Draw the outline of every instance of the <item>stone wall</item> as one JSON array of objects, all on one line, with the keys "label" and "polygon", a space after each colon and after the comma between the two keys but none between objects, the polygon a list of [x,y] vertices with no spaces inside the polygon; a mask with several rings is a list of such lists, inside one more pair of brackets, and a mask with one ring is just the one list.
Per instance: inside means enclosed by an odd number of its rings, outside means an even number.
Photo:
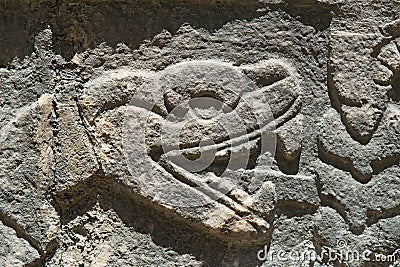
[{"label": "stone wall", "polygon": [[400,1],[287,0],[215,1],[60,1],[5,1],[0,4],[0,185],[0,266],[365,266],[400,266]]}]

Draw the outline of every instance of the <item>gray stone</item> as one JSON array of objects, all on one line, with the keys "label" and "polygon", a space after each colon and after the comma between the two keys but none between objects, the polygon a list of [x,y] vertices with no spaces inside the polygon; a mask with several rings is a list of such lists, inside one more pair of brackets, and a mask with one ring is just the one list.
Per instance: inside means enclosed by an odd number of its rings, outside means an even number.
[{"label": "gray stone", "polygon": [[0,223],[0,236],[2,241],[0,243],[0,264],[3,266],[24,266],[27,264],[39,259],[40,256],[37,250],[34,249],[27,241],[22,238],[18,237],[16,232],[11,228],[6,226],[2,223]]},{"label": "gray stone", "polygon": [[[0,210],[0,265],[9,266],[388,266],[398,266],[400,259],[400,45],[399,1],[277,0],[243,1],[146,1],[110,1],[98,3],[91,1],[72,3],[65,1],[8,1],[1,4],[0,12],[4,17],[1,24],[0,83]],[[364,253],[370,258],[344,259],[337,255]],[[304,259],[299,257],[303,252],[314,257]]]}]

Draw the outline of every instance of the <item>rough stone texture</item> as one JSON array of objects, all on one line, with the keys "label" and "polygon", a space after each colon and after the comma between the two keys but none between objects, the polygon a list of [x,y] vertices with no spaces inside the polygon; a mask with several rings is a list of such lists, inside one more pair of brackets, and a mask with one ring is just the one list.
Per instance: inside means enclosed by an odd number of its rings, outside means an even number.
[{"label": "rough stone texture", "polygon": [[[0,266],[365,266],[400,266],[400,2],[391,0],[365,1],[318,0],[202,1],[8,1],[0,3],[0,48],[0,140]],[[330,259],[327,253],[368,252],[369,259]],[[316,257],[305,259],[281,258],[276,253],[288,255],[305,252],[314,253]],[[206,167],[198,170],[204,156],[216,154]],[[381,255],[390,256],[385,262],[377,262]]]},{"label": "rough stone texture", "polygon": [[39,258],[39,254],[27,241],[22,238],[18,237],[16,232],[10,227],[8,227],[1,223],[0,226],[1,239],[2,241],[1,246],[1,250],[0,264],[3,266],[22,266],[29,263],[33,262]]}]

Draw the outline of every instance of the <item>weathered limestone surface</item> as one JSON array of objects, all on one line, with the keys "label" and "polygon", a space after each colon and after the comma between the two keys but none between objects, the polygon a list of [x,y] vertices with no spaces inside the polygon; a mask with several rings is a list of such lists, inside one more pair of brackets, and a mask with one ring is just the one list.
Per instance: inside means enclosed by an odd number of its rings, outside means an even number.
[{"label": "weathered limestone surface", "polygon": [[[88,1],[75,2],[67,1],[20,1],[1,3],[0,46],[0,136],[0,266],[365,266],[399,266],[400,257],[400,2],[391,0],[367,1],[316,0],[204,1]],[[15,8],[22,9],[21,14],[10,20]],[[360,252],[359,258],[339,257]],[[302,253],[314,254],[313,258],[301,258]]]}]

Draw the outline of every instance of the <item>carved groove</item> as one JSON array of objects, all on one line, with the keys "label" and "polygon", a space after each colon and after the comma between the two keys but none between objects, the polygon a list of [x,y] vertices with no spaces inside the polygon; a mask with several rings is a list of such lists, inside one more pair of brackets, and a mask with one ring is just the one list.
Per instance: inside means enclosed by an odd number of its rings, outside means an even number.
[{"label": "carved groove", "polygon": [[365,226],[356,227],[351,224],[347,214],[347,210],[345,205],[344,205],[332,195],[330,194],[323,193],[323,185],[319,175],[316,172],[316,184],[319,196],[320,197],[322,206],[326,206],[336,210],[346,223],[348,225],[351,232],[356,235],[360,235],[364,232],[365,228]]},{"label": "carved groove", "polygon": [[400,215],[400,205],[397,206],[383,211],[372,210],[368,210],[367,213],[368,218],[367,223],[368,226],[370,226],[377,223],[378,222],[383,219],[392,218],[396,216]]},{"label": "carved groove", "polygon": [[341,170],[345,171],[350,172],[354,179],[361,183],[365,184],[369,182],[372,178],[372,175],[365,175],[361,173],[355,168],[351,159],[349,158],[339,156],[334,154],[325,148],[320,140],[318,140],[317,143],[318,149],[318,153],[319,157],[323,162]]}]

